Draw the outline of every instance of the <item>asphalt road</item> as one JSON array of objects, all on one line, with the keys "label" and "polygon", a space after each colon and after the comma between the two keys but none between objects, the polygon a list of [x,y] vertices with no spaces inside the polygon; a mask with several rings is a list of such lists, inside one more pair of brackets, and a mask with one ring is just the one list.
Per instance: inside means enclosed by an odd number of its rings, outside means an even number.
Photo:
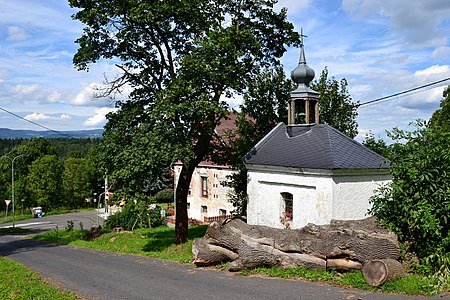
[{"label": "asphalt road", "polygon": [[[81,212],[71,213],[59,215],[45,216],[41,218],[37,218],[24,220],[15,222],[15,226],[17,227],[29,229],[34,231],[34,233],[42,232],[52,230],[57,228],[64,229],[67,225],[67,221],[73,221],[75,229],[80,229],[80,222],[84,229],[89,229],[93,225],[97,225],[97,220],[100,225],[103,225],[104,220],[101,217],[104,212],[101,208],[99,211],[98,218],[97,217],[97,211]],[[8,223],[0,224],[0,228],[4,228],[13,226],[11,222]]]},{"label": "asphalt road", "polygon": [[372,299],[376,300],[389,299],[445,299],[441,297],[413,297],[376,293],[367,293],[352,289],[341,288],[319,283],[314,283],[297,280],[285,280],[237,276],[226,272],[198,269],[192,266],[132,255],[124,255],[65,246],[59,246],[40,241],[32,240],[22,236],[5,235],[0,237],[0,255],[21,263],[57,283],[64,288],[74,291],[85,299],[181,299],[185,300],[196,299],[247,299],[251,300],[274,299]]}]

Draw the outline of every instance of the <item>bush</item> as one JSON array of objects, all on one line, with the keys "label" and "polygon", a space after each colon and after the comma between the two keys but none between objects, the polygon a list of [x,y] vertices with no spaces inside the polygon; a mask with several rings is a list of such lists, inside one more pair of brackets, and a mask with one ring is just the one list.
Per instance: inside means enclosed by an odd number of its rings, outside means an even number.
[{"label": "bush", "polygon": [[[418,128],[413,132],[406,132],[397,129],[390,133],[390,137],[397,142],[393,148],[394,152],[393,163],[390,169],[393,179],[392,184],[380,188],[372,199],[373,207],[371,211],[389,228],[398,234],[400,241],[409,243],[412,251],[415,251],[422,259],[439,251],[445,253],[450,252],[449,220],[450,212],[450,154],[449,150],[450,133],[434,131],[425,127],[423,123],[418,123]],[[399,141],[407,141],[403,144]]]},{"label": "bush", "polygon": [[400,241],[409,247],[408,251],[417,253],[421,261],[422,269],[428,274],[435,274],[440,280],[439,286],[443,288],[448,282],[449,276],[440,276],[450,270],[450,237],[449,233],[450,199],[450,133],[432,129],[425,127],[425,123],[418,123],[415,132],[407,132],[397,129],[390,133],[390,137],[396,142],[393,146],[393,164],[390,169],[393,179],[391,184],[381,187],[371,199],[373,205],[371,213],[376,215],[386,227],[392,230],[398,235]]},{"label": "bush", "polygon": [[174,192],[172,188],[166,188],[166,189],[159,191],[153,198],[153,200],[157,203],[173,203],[174,201]]},{"label": "bush", "polygon": [[120,211],[115,214],[108,217],[105,223],[105,227],[108,231],[115,227],[121,227],[127,230],[132,230],[138,228],[142,228],[157,227],[163,224],[164,220],[160,213],[160,207],[156,207],[155,209],[150,209],[148,202],[142,201],[135,204],[133,202],[125,204],[121,211]]}]

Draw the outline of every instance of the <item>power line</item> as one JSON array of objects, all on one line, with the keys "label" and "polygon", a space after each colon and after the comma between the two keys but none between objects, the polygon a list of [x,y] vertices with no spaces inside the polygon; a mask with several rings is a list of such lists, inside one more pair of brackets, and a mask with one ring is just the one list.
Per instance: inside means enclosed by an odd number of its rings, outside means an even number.
[{"label": "power line", "polygon": [[446,81],[450,81],[450,77],[440,80],[427,84],[417,87],[407,90],[393,94],[379,98],[365,102],[359,104],[358,107],[364,106],[382,101],[384,102],[385,101],[391,98],[403,95],[411,92],[420,90],[421,89],[428,88],[435,85],[440,84]]},{"label": "power line", "polygon": [[18,118],[23,120],[40,127],[52,132],[65,136],[71,138],[76,138],[74,137],[62,132],[54,130],[50,128],[35,122],[27,119],[23,117],[5,109],[1,107],[0,106],[0,110],[12,115]]}]

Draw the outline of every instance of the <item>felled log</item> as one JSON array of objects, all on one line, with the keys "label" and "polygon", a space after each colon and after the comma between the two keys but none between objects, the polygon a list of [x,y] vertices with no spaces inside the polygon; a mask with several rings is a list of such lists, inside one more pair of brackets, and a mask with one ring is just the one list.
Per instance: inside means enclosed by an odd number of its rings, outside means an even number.
[{"label": "felled log", "polygon": [[365,279],[367,283],[373,286],[379,286],[388,281],[405,275],[406,273],[404,268],[401,263],[396,260],[392,259],[382,259],[378,260],[371,260],[365,263],[362,268],[362,272]]},{"label": "felled log", "polygon": [[357,221],[335,221],[331,224],[318,226],[311,224],[301,229],[292,230],[271,228],[265,226],[249,225],[239,219],[227,220],[221,223],[215,222],[210,224],[204,237],[196,240],[193,245],[194,263],[198,266],[204,266],[216,264],[225,261],[230,261],[229,271],[236,271],[246,268],[275,265],[286,267],[293,267],[349,269],[361,269],[363,263],[370,260],[390,258],[395,260],[399,258],[399,248],[396,236],[387,230],[377,226],[374,218]]}]

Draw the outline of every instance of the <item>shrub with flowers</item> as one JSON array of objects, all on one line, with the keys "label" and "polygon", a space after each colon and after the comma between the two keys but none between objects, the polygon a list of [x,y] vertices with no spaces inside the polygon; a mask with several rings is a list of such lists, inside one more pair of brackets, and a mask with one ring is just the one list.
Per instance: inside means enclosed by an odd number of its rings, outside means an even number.
[{"label": "shrub with flowers", "polygon": [[280,217],[280,221],[283,226],[287,229],[289,229],[291,228],[292,214],[293,213],[287,212],[283,212],[281,216]]}]

